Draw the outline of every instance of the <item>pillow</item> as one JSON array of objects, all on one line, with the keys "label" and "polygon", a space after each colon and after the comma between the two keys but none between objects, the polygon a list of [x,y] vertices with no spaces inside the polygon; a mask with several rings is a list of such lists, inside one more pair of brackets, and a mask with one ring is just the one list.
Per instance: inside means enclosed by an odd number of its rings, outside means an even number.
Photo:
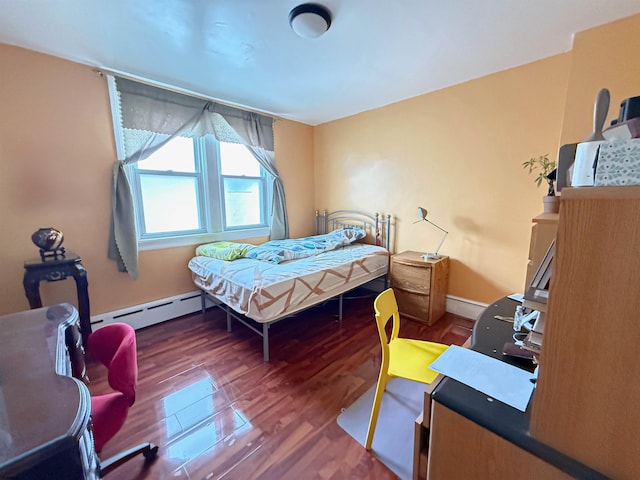
[{"label": "pillow", "polygon": [[258,260],[276,264],[286,261],[309,257],[315,255],[347,245],[358,239],[363,238],[366,234],[362,229],[350,227],[333,231],[325,234],[295,239],[289,239],[269,241],[249,251],[246,256]]},{"label": "pillow", "polygon": [[365,237],[366,233],[363,229],[356,227],[347,227],[338,229],[328,233],[327,237],[339,243],[343,246],[352,243],[357,240]]},{"label": "pillow", "polygon": [[253,249],[247,253],[247,257],[252,259],[266,262],[274,264],[277,264],[285,260],[288,255],[284,252],[291,249],[280,246],[277,242],[282,242],[280,241],[270,241]]},{"label": "pillow", "polygon": [[196,249],[196,255],[201,256],[205,256],[222,260],[231,261],[245,256],[251,249],[255,248],[255,245],[243,243],[238,243],[223,241],[200,245]]}]

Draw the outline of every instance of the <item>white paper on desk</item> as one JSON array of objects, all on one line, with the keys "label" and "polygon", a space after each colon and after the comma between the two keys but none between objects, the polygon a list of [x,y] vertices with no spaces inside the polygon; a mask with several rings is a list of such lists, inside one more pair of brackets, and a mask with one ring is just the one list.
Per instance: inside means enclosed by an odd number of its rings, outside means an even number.
[{"label": "white paper on desk", "polygon": [[529,372],[494,358],[472,350],[452,345],[439,356],[429,367],[431,369],[467,385],[489,396],[524,412],[533,391],[534,385],[530,380],[534,376]]},{"label": "white paper on desk", "polygon": [[524,295],[521,293],[515,293],[508,295],[508,298],[519,302],[522,303],[524,299]]}]

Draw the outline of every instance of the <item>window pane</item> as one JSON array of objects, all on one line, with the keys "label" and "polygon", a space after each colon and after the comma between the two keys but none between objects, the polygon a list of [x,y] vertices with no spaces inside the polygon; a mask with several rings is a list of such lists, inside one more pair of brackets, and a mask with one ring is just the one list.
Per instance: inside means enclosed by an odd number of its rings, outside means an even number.
[{"label": "window pane", "polygon": [[146,159],[138,162],[136,167],[139,169],[192,173],[196,172],[195,165],[193,139],[187,138],[177,137],[170,141]]},{"label": "window pane", "polygon": [[255,158],[244,145],[220,142],[220,153],[221,157],[220,161],[222,175],[245,176],[250,176],[257,177],[261,175],[260,165]]},{"label": "window pane", "polygon": [[261,217],[261,181],[248,179],[224,178],[225,215],[227,227],[235,227],[247,225],[258,225],[263,223]]},{"label": "window pane", "polygon": [[145,228],[146,233],[154,233],[192,230],[196,230],[200,228],[198,203],[197,198],[197,181],[195,177],[149,175],[141,174],[140,178]]}]

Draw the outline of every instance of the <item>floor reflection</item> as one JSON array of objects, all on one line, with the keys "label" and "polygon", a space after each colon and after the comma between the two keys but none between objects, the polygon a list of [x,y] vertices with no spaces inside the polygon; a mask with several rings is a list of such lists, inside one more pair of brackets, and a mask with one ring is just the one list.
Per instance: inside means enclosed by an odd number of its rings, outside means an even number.
[{"label": "floor reflection", "polygon": [[188,467],[189,462],[203,455],[210,455],[215,453],[215,449],[233,445],[239,436],[252,430],[252,425],[244,414],[237,407],[235,403],[230,403],[224,391],[217,388],[215,383],[210,376],[206,376],[168,395],[161,400],[164,410],[164,420],[167,438],[163,450],[163,455],[173,463],[180,466],[178,470]]}]

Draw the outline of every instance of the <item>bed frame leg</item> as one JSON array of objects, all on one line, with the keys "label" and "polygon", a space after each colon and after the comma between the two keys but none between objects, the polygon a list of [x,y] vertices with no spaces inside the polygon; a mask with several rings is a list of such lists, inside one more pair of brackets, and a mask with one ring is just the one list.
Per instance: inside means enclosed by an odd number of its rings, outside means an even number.
[{"label": "bed frame leg", "polygon": [[201,311],[203,315],[205,314],[206,310],[206,294],[203,289],[202,291],[201,289]]},{"label": "bed frame leg", "polygon": [[227,332],[231,332],[232,330],[232,322],[231,315],[229,309],[231,307],[227,306],[226,305],[225,311],[226,311],[227,331]]},{"label": "bed frame leg", "polygon": [[267,323],[263,323],[262,333],[263,341],[263,358],[264,362],[268,362],[269,360],[269,324]]},{"label": "bed frame leg", "polygon": [[340,294],[339,297],[339,304],[338,308],[339,312],[338,313],[338,317],[339,321],[342,321],[343,311],[343,294]]}]

